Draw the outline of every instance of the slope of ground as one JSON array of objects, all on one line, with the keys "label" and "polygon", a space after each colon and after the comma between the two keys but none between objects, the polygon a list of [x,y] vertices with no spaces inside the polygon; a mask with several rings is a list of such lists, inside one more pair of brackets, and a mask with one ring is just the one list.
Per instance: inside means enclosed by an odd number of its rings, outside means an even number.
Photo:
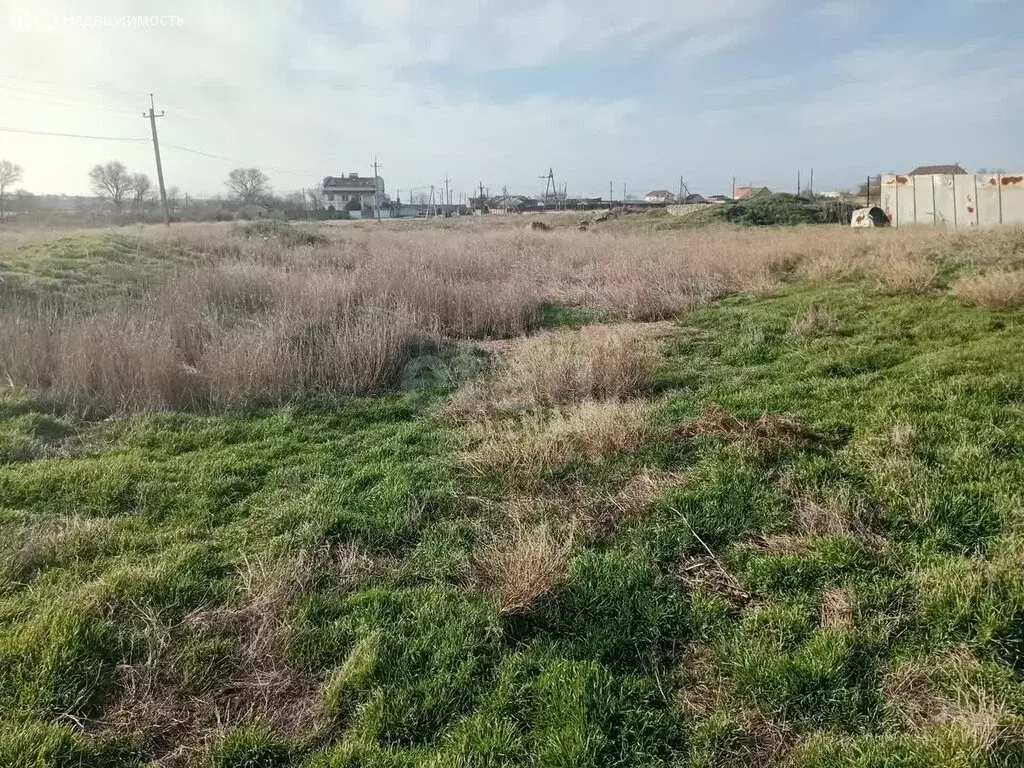
[{"label": "slope of ground", "polygon": [[[112,409],[108,399],[70,408],[60,389],[13,388],[0,403],[0,765],[431,766],[499,765],[632,766],[1015,766],[1024,762],[1024,540],[1024,317],[1009,286],[1018,271],[958,284],[961,273],[1017,266],[1021,235],[1011,232],[958,241],[852,240],[849,252],[786,240],[768,288],[749,283],[662,313],[671,323],[578,328],[583,323],[628,317],[631,298],[608,292],[586,301],[593,286],[545,272],[560,290],[541,296],[526,330],[547,325],[547,332],[466,352],[456,329],[371,398],[318,390],[224,408]],[[273,252],[237,233],[202,245],[202,260],[252,247],[263,261]],[[338,266],[364,243],[334,241],[309,256]],[[557,241],[578,268],[580,238]],[[610,249],[641,248],[643,240],[614,240]]]}]

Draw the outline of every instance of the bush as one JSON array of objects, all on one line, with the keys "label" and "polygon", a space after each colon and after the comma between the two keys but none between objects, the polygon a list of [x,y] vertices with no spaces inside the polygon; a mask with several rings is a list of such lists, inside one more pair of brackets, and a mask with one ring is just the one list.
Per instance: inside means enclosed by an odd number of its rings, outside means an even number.
[{"label": "bush", "polygon": [[714,206],[711,210],[713,217],[731,223],[750,226],[771,226],[782,225],[789,226],[820,223],[822,219],[820,210],[811,202],[790,194],[777,193],[762,195],[751,199]]}]

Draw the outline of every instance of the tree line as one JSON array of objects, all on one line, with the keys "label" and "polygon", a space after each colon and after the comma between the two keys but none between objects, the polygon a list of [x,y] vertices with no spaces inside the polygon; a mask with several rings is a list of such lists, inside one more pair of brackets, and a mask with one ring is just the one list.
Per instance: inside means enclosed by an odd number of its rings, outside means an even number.
[{"label": "tree line", "polygon": [[[103,201],[116,215],[131,212],[141,213],[153,210],[160,202],[158,191],[148,173],[131,171],[121,160],[113,159],[107,162],[94,165],[88,172],[91,191],[95,197]],[[294,192],[279,196],[273,193],[269,177],[258,168],[238,168],[230,171],[224,183],[231,201],[240,205],[260,205],[269,208],[306,209],[308,200],[314,208],[319,207],[320,197],[318,190]],[[0,159],[0,221],[7,214],[14,187],[24,179],[24,168],[11,160]],[[166,187],[168,212],[173,216],[180,212],[186,198],[177,186]],[[33,197],[23,191],[19,191],[18,196]]]}]

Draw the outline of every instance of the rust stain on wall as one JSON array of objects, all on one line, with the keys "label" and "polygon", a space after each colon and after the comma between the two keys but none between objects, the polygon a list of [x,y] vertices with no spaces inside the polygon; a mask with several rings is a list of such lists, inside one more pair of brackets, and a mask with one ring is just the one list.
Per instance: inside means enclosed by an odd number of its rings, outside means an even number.
[{"label": "rust stain on wall", "polygon": [[1014,176],[1005,176],[1001,178],[1001,183],[1005,186],[1018,185],[1024,182],[1024,176],[1018,175]]}]

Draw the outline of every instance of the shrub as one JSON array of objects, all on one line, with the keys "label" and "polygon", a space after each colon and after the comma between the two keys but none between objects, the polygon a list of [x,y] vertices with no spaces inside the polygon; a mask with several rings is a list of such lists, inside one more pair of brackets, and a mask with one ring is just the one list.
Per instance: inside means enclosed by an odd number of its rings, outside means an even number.
[{"label": "shrub", "polygon": [[774,226],[783,225],[790,226],[802,224],[815,224],[821,222],[821,212],[812,202],[784,193],[762,194],[751,199],[714,206],[712,210],[713,216],[720,220],[736,224],[751,226]]}]

